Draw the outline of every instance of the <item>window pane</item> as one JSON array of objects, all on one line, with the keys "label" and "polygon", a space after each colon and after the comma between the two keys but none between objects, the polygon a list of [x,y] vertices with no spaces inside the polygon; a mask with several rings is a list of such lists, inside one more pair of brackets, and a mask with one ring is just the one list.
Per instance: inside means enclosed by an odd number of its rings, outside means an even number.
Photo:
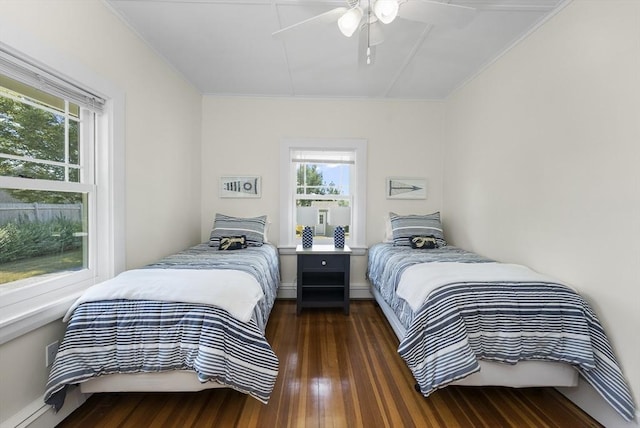
[{"label": "window pane", "polygon": [[69,168],[69,181],[72,182],[80,182],[80,170],[77,168]]},{"label": "window pane", "polygon": [[296,170],[297,174],[297,185],[296,194],[348,195],[350,190],[350,176],[352,165],[324,163],[299,163]]},{"label": "window pane", "polygon": [[7,189],[0,189],[0,285],[20,281],[20,285],[27,279],[63,272],[76,271],[87,267],[88,236],[87,231],[87,194],[77,193]]},{"label": "window pane", "polygon": [[79,162],[80,149],[79,124],[77,121],[71,120],[69,122],[69,158],[68,162],[72,164],[79,165],[80,161]]},{"label": "window pane", "polygon": [[[65,115],[64,111],[57,113],[27,102],[31,98],[17,95],[5,88],[0,87],[0,175],[62,181],[66,181],[71,168],[78,168],[80,159],[79,123],[73,115]],[[69,117],[68,124],[68,143],[65,131],[65,117]],[[73,110],[77,112],[77,106],[69,105]]]},{"label": "window pane", "polygon": [[306,200],[296,200],[296,221],[295,232],[297,237],[301,236],[302,229],[306,226],[311,226],[314,230],[314,236],[323,237],[333,237],[334,230],[336,226],[343,226],[345,229],[345,234],[348,235],[351,221],[351,208],[348,200],[323,200],[306,199]]},{"label": "window pane", "polygon": [[7,98],[0,98],[0,123],[1,129],[0,152],[12,155],[33,157],[31,158],[64,162],[64,116],[47,111]]}]

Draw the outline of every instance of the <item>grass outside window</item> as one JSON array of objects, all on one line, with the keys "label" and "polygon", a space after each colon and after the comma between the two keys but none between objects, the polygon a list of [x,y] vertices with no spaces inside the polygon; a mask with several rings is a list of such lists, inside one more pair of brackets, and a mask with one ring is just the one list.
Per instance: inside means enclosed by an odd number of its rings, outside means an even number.
[{"label": "grass outside window", "polygon": [[59,254],[43,256],[10,262],[0,264],[0,285],[33,277],[58,272],[76,270],[83,268],[83,253],[81,248],[68,251]]}]

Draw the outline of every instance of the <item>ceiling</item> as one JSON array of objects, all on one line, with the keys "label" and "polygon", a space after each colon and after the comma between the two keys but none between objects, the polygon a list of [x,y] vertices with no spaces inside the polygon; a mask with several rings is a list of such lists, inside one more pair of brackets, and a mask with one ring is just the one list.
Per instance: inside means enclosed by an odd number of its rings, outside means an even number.
[{"label": "ceiling", "polygon": [[[440,0],[445,3],[476,8],[471,22],[461,28],[417,22],[399,18],[384,27],[385,41],[376,47],[374,64],[366,66],[358,58],[359,45],[357,35],[347,38],[339,31],[336,23],[311,22],[284,33],[282,38],[272,36],[273,32],[338,7],[347,5],[347,1],[328,0],[106,0],[116,13],[158,53],[204,94],[238,96],[384,98],[395,99],[444,99],[553,12],[564,0]],[[360,0],[365,11],[369,0]]]}]

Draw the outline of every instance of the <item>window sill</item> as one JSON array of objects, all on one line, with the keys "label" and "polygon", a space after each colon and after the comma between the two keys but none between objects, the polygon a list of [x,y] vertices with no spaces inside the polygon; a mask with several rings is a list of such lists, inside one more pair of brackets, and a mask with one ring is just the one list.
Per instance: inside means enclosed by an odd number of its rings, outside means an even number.
[{"label": "window sill", "polygon": [[39,328],[47,324],[62,318],[71,305],[79,296],[82,292],[77,292],[54,301],[46,303],[22,313],[7,317],[3,316],[0,320],[0,345],[5,343]]}]

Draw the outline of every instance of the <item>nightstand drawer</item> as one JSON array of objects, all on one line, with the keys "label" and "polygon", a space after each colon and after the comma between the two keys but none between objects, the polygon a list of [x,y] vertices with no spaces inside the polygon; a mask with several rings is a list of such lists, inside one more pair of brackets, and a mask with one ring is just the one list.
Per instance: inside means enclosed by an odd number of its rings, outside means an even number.
[{"label": "nightstand drawer", "polygon": [[340,255],[305,255],[301,257],[302,268],[306,271],[343,271],[345,268],[345,261],[348,256]]}]

